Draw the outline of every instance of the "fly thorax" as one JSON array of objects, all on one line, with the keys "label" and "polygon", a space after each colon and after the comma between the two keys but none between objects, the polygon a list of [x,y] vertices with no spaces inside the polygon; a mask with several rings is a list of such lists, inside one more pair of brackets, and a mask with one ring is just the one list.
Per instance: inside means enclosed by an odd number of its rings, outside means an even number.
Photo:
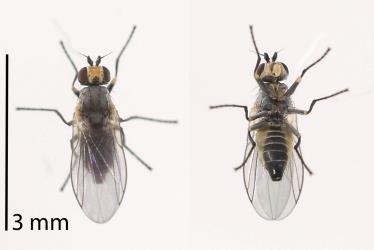
[{"label": "fly thorax", "polygon": [[269,93],[270,97],[274,100],[278,100],[279,101],[284,100],[285,97],[284,97],[287,90],[287,85],[283,83],[279,82],[275,82],[277,83],[272,83],[268,84]]},{"label": "fly thorax", "polygon": [[280,101],[269,98],[265,103],[263,106],[262,110],[264,111],[268,111],[270,114],[265,118],[269,121],[273,122],[277,124],[282,124],[285,119],[286,119],[287,115],[287,105],[285,101]]},{"label": "fly thorax", "polygon": [[80,107],[80,113],[83,120],[92,127],[96,127],[95,128],[103,126],[108,122],[108,118],[110,114],[110,101],[106,87],[95,86],[84,88],[81,94],[79,103]]}]

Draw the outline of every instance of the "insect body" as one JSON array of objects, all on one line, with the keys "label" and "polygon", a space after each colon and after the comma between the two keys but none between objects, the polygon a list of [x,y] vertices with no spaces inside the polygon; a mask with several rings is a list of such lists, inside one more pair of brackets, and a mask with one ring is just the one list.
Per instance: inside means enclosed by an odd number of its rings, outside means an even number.
[{"label": "insect body", "polygon": [[72,156],[71,159],[71,178],[73,189],[80,206],[89,218],[96,222],[105,222],[114,214],[121,202],[126,185],[127,171],[126,166],[126,162],[123,150],[124,146],[124,137],[118,114],[110,98],[108,88],[101,86],[92,86],[84,88],[80,92],[79,101],[74,116],[73,125],[73,135],[71,141]]},{"label": "insect body", "polygon": [[[147,164],[125,144],[125,138],[120,123],[136,119],[167,123],[174,123],[178,121],[163,120],[139,116],[132,116],[125,119],[121,119],[109,95],[117,79],[119,60],[130,40],[136,28],[135,25],[129,37],[116,60],[116,69],[114,77],[111,81],[110,72],[106,67],[100,65],[103,56],[99,56],[94,64],[90,57],[86,56],[89,66],[78,70],[61,41],[61,46],[76,72],[71,89],[79,99],[74,114],[73,120],[68,122],[64,119],[58,110],[39,108],[17,108],[17,110],[49,111],[54,112],[61,118],[63,122],[73,128],[71,143],[72,154],[71,159],[71,166],[69,174],[61,188],[62,191],[70,178],[77,201],[86,215],[95,222],[103,223],[109,220],[117,210],[122,200],[126,186],[127,170],[124,148],[151,171],[151,167]],[[85,87],[79,90],[74,86],[76,79]]]},{"label": "insect body", "polygon": [[261,57],[254,38],[252,25],[250,27],[252,39],[257,55],[257,61],[254,71],[254,77],[260,88],[258,97],[249,114],[246,106],[232,104],[213,106],[209,108],[235,107],[242,108],[245,112],[246,118],[249,122],[247,145],[243,163],[234,170],[243,169],[244,182],[249,199],[259,215],[268,220],[279,220],[289,215],[298,201],[302,189],[305,169],[312,175],[312,171],[305,164],[300,148],[301,136],[297,128],[296,114],[306,115],[311,112],[316,102],[327,99],[348,91],[348,88],[328,96],[313,100],[308,110],[301,110],[294,107],[291,97],[306,72],[325,57],[330,50],[330,48],[316,61],[306,68],[290,87],[281,81],[286,79],[289,73],[287,67],[284,63],[277,61],[277,52],[270,58],[268,54],[264,52],[265,63],[261,63]]}]

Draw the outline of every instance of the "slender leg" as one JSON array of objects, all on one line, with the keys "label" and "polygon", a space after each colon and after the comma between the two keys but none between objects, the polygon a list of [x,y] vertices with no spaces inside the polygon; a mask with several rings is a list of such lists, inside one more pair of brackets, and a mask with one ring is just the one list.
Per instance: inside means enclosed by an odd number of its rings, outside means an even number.
[{"label": "slender leg", "polygon": [[246,106],[231,104],[223,104],[225,105],[221,105],[211,106],[208,108],[213,109],[214,109],[226,107],[230,107],[241,108],[244,110],[245,114],[246,121],[247,119],[249,122],[249,117],[248,108]]},{"label": "slender leg", "polygon": [[250,31],[253,44],[254,45],[257,56],[257,61],[255,66],[254,73],[256,76],[256,72],[261,61],[261,57],[256,43],[254,35],[253,27],[254,26],[250,25]]},{"label": "slender leg", "polygon": [[[73,155],[77,156],[77,154],[75,150],[74,145],[75,141],[79,138],[78,135],[76,135],[71,138],[70,143],[72,154],[75,154]],[[70,169],[68,174],[60,188],[60,192],[63,192],[67,184],[69,179],[71,176],[71,169]]]},{"label": "slender leg", "polygon": [[288,123],[286,123],[286,127],[298,138],[298,140],[294,147],[295,150],[304,167],[308,172],[311,176],[313,173],[309,167],[306,164],[299,150],[299,148],[301,141],[301,136],[297,129],[290,124]]},{"label": "slender leg", "polygon": [[107,88],[109,92],[111,92],[116,82],[116,78],[113,78],[109,84],[108,84]]},{"label": "slender leg", "polygon": [[179,122],[176,120],[166,120],[153,118],[140,116],[131,116],[129,117],[124,119],[120,118],[120,122],[123,123],[121,122],[126,122],[131,120],[135,120],[136,119],[149,121],[163,123],[171,123],[175,124]]},{"label": "slender leg", "polygon": [[256,43],[253,30],[253,26],[251,24],[250,26],[250,30],[251,36],[255,49],[257,56],[257,61],[254,70],[254,77],[258,84],[261,90],[268,94],[269,94],[269,92],[265,84],[261,79],[259,75],[257,74],[257,70],[259,66],[261,61],[261,57]]},{"label": "slender leg", "polygon": [[234,168],[235,172],[236,171],[242,168],[246,164],[256,145],[256,143],[251,135],[251,131],[253,131],[259,129],[264,128],[268,126],[269,126],[267,121],[262,121],[250,126],[248,133],[248,138],[252,145],[251,149],[250,150],[243,163],[237,167]]},{"label": "slender leg", "polygon": [[242,164],[241,164],[237,167],[234,168],[235,171],[237,171],[243,167],[244,167],[244,166],[247,162],[251,155],[254,148],[255,148],[256,144],[251,135],[250,131],[248,131],[248,138],[251,143],[252,146],[249,152],[248,151],[248,155],[245,158]]},{"label": "slender leg", "polygon": [[115,67],[115,75],[114,77],[107,87],[109,92],[111,92],[116,82],[118,73],[119,61],[123,53],[127,47],[136,29],[136,26],[133,26],[133,28],[125,44],[121,50],[118,56],[117,57]]},{"label": "slender leg", "polygon": [[123,131],[121,127],[117,128],[120,130],[121,136],[121,146],[123,147],[139,161],[143,165],[149,170],[152,171],[152,167],[151,167],[144,161],[130,148],[125,144],[125,137]]},{"label": "slender leg", "polygon": [[42,111],[55,112],[66,125],[71,126],[73,123],[73,121],[71,121],[67,122],[62,115],[57,109],[38,108],[19,107],[17,107],[16,110],[21,111]]},{"label": "slender leg", "polygon": [[75,82],[77,79],[78,74],[78,70],[76,66],[68,53],[62,41],[60,41],[60,45],[61,45],[64,52],[67,57],[72,65],[75,71],[75,75],[72,83],[72,90],[74,94],[78,97],[79,97],[80,91],[74,86]]},{"label": "slender leg", "polygon": [[[256,144],[254,140],[251,135],[251,131],[262,128],[268,126],[268,122],[262,121],[252,125],[249,129],[248,134],[248,138],[252,145],[252,146],[248,154],[245,158],[243,163],[233,169],[236,171],[240,169],[245,165],[249,158],[252,153],[253,149],[255,148]],[[270,114],[266,111],[262,111],[255,114],[251,116],[248,113],[248,109],[246,106],[231,104],[226,104],[224,105],[210,106],[210,109],[213,109],[227,107],[231,107],[242,108],[245,112],[245,116],[248,121],[252,121],[259,118],[269,115]]]},{"label": "slender leg", "polygon": [[71,175],[71,171],[69,171],[69,172],[63,183],[60,188],[60,192],[63,192],[69,180]]},{"label": "slender leg", "polygon": [[213,109],[227,107],[233,107],[240,108],[244,109],[245,114],[245,118],[249,121],[252,121],[265,116],[269,115],[269,112],[265,111],[262,111],[257,113],[253,115],[249,115],[248,110],[249,109],[245,106],[232,104],[224,104],[226,105],[221,105],[211,106],[208,108]]},{"label": "slender leg", "polygon": [[74,144],[79,137],[77,134],[73,136],[70,141],[70,145],[72,153],[76,154],[75,153],[75,149]]},{"label": "slender leg", "polygon": [[241,108],[244,110],[245,114],[245,118],[249,121],[249,116],[248,109],[247,107],[242,105],[229,104],[226,104],[222,105],[217,105],[208,107],[211,109],[214,109],[226,107],[230,107]]},{"label": "slender leg", "polygon": [[[21,111],[42,111],[55,112],[66,125],[71,126],[73,123],[73,121],[71,121],[67,122],[60,112],[56,109],[37,108],[36,108],[18,107],[17,106],[16,110]],[[65,180],[60,188],[61,193],[64,189],[69,179],[71,172],[70,174],[70,170],[69,173]],[[73,137],[71,141],[74,139]],[[73,150],[72,152],[74,153]]]},{"label": "slender leg", "polygon": [[[67,122],[60,112],[56,109],[37,108],[36,108],[18,107],[17,106],[16,110],[21,111],[44,111],[55,112],[66,125],[71,126],[73,123],[73,121],[71,121]],[[65,180],[60,188],[61,193],[64,189],[67,183],[70,176],[70,170],[69,173]],[[72,147],[72,142],[74,138],[72,138],[71,141],[71,145]],[[75,152],[73,151],[72,151],[73,153]]]},{"label": "slender leg", "polygon": [[144,166],[149,170],[151,171],[154,169],[151,167],[145,162],[133,151],[125,144],[123,145],[126,150],[131,154]]},{"label": "slender leg", "polygon": [[302,78],[307,71],[323,59],[328,53],[331,49],[329,47],[321,57],[306,68],[302,71],[302,73],[291,86],[287,91],[285,94],[285,97],[288,97],[292,95],[301,81],[302,79]]},{"label": "slender leg", "polygon": [[266,117],[270,115],[272,113],[269,111],[263,111],[259,112],[249,117],[249,121],[252,121],[256,119]]},{"label": "slender leg", "polygon": [[302,110],[294,108],[287,109],[289,114],[293,114],[308,115],[312,111],[314,106],[316,102],[323,100],[325,100],[338,95],[346,92],[350,90],[347,89],[345,89],[330,95],[316,99],[314,99],[310,105],[309,110]]}]

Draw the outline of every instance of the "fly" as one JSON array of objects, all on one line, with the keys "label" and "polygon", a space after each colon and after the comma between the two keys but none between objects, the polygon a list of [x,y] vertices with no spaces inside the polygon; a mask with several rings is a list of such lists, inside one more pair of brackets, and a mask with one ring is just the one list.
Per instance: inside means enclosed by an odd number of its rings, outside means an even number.
[{"label": "fly", "polygon": [[[104,223],[111,219],[119,207],[125,191],[127,178],[127,168],[124,148],[147,168],[151,170],[153,169],[126,145],[123,131],[120,124],[128,121],[137,119],[165,123],[178,123],[173,120],[163,120],[140,116],[132,116],[122,119],[119,115],[111,99],[110,94],[116,82],[120,58],[128,45],[136,29],[135,25],[116,59],[114,78],[111,79],[110,72],[105,66],[101,66],[101,60],[106,56],[98,56],[95,62],[89,56],[85,56],[89,65],[78,70],[61,40],[60,43],[65,54],[75,70],[75,74],[72,85],[72,91],[78,98],[78,103],[75,110],[72,121],[67,121],[57,109],[20,107],[16,110],[39,111],[55,112],[67,126],[71,126],[73,130],[72,137],[70,141],[72,154],[70,171],[61,188],[62,192],[70,178],[78,203],[88,218],[97,223]],[[80,90],[74,86],[77,79],[82,86]]]},{"label": "fly", "polygon": [[312,172],[305,162],[300,149],[301,135],[298,130],[296,115],[308,115],[318,101],[324,100],[349,91],[345,89],[330,95],[313,100],[308,110],[302,110],[294,107],[291,97],[307,71],[322,60],[330,52],[329,47],[319,59],[303,70],[301,74],[289,88],[284,82],[289,74],[287,66],[283,63],[277,60],[277,52],[270,58],[267,53],[262,54],[266,62],[261,63],[261,57],[256,44],[252,26],[250,26],[251,37],[257,54],[257,60],[254,71],[254,77],[259,87],[259,95],[249,114],[247,106],[228,104],[209,107],[213,109],[227,107],[242,108],[245,113],[245,117],[249,123],[247,144],[243,163],[234,169],[237,170],[243,168],[244,183],[249,198],[257,213],[262,217],[268,220],[279,220],[288,216],[293,210],[299,199],[303,184],[304,176],[304,168],[310,175]]}]

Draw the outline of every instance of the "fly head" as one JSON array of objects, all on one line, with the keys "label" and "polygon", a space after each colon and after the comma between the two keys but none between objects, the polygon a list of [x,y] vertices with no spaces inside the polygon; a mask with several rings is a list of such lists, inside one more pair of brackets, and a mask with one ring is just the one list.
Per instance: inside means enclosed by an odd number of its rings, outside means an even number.
[{"label": "fly head", "polygon": [[94,66],[93,60],[89,57],[91,56],[87,56],[87,62],[90,65],[79,70],[78,77],[78,81],[83,85],[88,85],[86,86],[95,85],[102,85],[107,84],[110,80],[110,72],[106,67],[102,66],[100,66],[101,60],[101,59],[105,57],[106,56],[98,56]]},{"label": "fly head", "polygon": [[274,83],[279,82],[286,79],[288,76],[289,72],[287,67],[284,63],[276,61],[278,53],[276,51],[270,59],[269,55],[266,53],[264,53],[264,58],[266,62],[265,63],[261,63],[257,69],[256,74],[260,76],[260,78],[263,82],[270,83]]}]

